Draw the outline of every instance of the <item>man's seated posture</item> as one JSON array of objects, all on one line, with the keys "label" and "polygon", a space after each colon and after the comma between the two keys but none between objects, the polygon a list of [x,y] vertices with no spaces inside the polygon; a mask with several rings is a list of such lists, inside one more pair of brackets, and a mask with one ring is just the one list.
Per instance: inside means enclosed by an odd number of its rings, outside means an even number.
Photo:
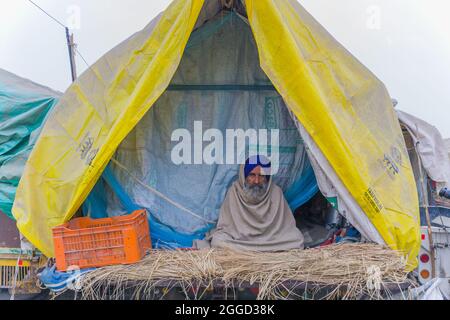
[{"label": "man's seated posture", "polygon": [[271,165],[268,159],[262,156],[256,156],[247,160],[245,165],[241,165],[240,169],[239,178],[229,189],[221,209],[217,228],[211,232],[205,241],[197,242],[195,246],[201,248],[208,246],[210,240],[210,247],[232,247],[255,251],[281,251],[304,248],[304,239],[302,233],[296,226],[296,222],[280,187],[273,183],[270,171]]}]

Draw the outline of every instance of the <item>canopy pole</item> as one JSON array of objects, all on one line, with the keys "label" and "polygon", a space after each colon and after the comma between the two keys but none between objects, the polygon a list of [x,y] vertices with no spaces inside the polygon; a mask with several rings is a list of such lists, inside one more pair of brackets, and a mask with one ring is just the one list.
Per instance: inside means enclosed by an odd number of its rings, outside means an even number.
[{"label": "canopy pole", "polygon": [[76,64],[75,57],[75,48],[76,44],[74,42],[74,35],[69,33],[69,28],[65,27],[66,32],[66,36],[69,54],[71,72],[72,82],[74,82],[77,78]]}]

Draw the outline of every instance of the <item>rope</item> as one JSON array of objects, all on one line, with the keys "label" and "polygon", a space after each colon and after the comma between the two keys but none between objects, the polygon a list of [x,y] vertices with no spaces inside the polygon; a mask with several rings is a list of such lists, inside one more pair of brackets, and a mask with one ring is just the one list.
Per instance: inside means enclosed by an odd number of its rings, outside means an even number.
[{"label": "rope", "polygon": [[76,46],[75,45],[74,49],[76,53],[80,56],[82,60],[86,65],[88,68],[92,70],[91,67],[91,66],[86,60]]},{"label": "rope", "polygon": [[239,18],[241,18],[241,20],[249,26],[250,26],[250,23],[248,19],[238,12],[239,11],[234,9],[233,11],[236,13]]},{"label": "rope", "polygon": [[159,197],[163,199],[179,209],[183,211],[188,213],[196,218],[204,221],[208,223],[209,224],[217,224],[215,223],[217,222],[206,219],[203,217],[195,213],[170,199],[155,189],[149,186],[136,177],[122,164],[118,161],[112,157],[111,162],[112,162],[125,172],[134,180],[142,186]]},{"label": "rope", "polygon": [[17,260],[15,268],[15,272],[13,285],[12,292],[10,299],[10,301],[16,300],[15,299],[15,295],[16,291],[17,281],[19,270],[19,264],[21,257],[22,253],[20,253],[17,259]]},{"label": "rope", "polygon": [[234,7],[234,4],[235,0],[221,0],[222,6],[227,8],[230,9]]},{"label": "rope", "polygon": [[[54,17],[44,9],[37,4],[33,1],[32,0],[28,0],[29,2],[57,23],[61,26],[66,29],[68,29],[68,27],[59,20]],[[87,61],[83,56],[76,46],[77,45],[73,46],[74,51],[80,56],[82,60],[90,70],[91,67],[90,65]]]}]

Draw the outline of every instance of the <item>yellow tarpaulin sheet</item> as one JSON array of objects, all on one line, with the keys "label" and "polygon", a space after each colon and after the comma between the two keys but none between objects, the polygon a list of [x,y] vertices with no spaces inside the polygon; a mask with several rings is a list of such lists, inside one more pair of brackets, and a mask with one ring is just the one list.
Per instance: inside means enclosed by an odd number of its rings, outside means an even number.
[{"label": "yellow tarpaulin sheet", "polygon": [[115,49],[110,52],[77,80],[65,94],[44,127],[41,136],[32,153],[26,167],[17,191],[13,211],[18,226],[23,235],[47,256],[54,256],[51,229],[69,220],[74,215],[90,192],[119,145],[166,89],[180,62],[183,52],[204,2],[197,0],[177,0],[172,3],[159,19]]},{"label": "yellow tarpaulin sheet", "polygon": [[[286,102],[321,150],[338,176],[388,245],[409,255],[410,262],[415,265],[420,243],[418,198],[413,174],[400,127],[387,91],[381,82],[340,45],[294,0],[245,0],[248,16],[257,44],[262,67]],[[18,190],[13,211],[21,231],[28,239],[48,256],[53,256],[51,228],[70,219],[88,195],[118,146],[166,89],[181,59],[184,49],[202,8],[204,0],[176,0],[154,23],[102,58],[68,90],[45,127],[28,163]]]},{"label": "yellow tarpaulin sheet", "polygon": [[418,199],[414,177],[400,126],[387,90],[382,83],[335,40],[294,0],[273,1],[269,0],[246,0],[247,12],[258,45],[262,67],[294,113],[314,140],[350,193],[361,207],[389,246],[394,249],[405,251],[409,256],[410,263],[415,265],[420,246],[420,229]]}]

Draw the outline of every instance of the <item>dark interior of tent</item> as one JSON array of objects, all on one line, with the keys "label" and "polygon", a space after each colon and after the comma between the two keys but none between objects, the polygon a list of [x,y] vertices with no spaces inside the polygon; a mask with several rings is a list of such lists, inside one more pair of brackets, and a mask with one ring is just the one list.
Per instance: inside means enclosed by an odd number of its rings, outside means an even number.
[{"label": "dark interior of tent", "polygon": [[[273,177],[274,182],[282,188],[286,199],[305,238],[305,247],[314,247],[333,240],[336,234],[349,226],[345,219],[339,215],[332,203],[321,194],[304,142],[299,132],[297,119],[290,111],[260,65],[257,46],[244,12],[224,10],[192,32],[179,66],[168,88],[131,133],[121,144],[104,174],[83,206],[83,214],[95,218],[103,218],[95,213],[106,212],[106,216],[118,216],[137,208],[146,208],[149,213],[152,240],[154,248],[171,248],[190,247],[193,240],[202,238],[213,228],[219,217],[220,209],[227,191],[238,176],[239,165],[227,162],[230,149],[224,147],[230,141],[223,141],[223,150],[207,148],[213,140],[204,138],[212,130],[221,131],[225,138],[227,130],[266,130],[270,139],[259,139],[256,147],[249,138],[244,148],[233,146],[233,159],[246,159],[252,150],[265,151],[272,161],[276,158],[279,163],[278,173]],[[174,154],[174,149],[188,139],[194,146]],[[201,152],[209,151],[214,163],[204,163]],[[273,130],[278,132],[275,148]],[[357,239],[359,235],[355,229],[352,240]]]}]

